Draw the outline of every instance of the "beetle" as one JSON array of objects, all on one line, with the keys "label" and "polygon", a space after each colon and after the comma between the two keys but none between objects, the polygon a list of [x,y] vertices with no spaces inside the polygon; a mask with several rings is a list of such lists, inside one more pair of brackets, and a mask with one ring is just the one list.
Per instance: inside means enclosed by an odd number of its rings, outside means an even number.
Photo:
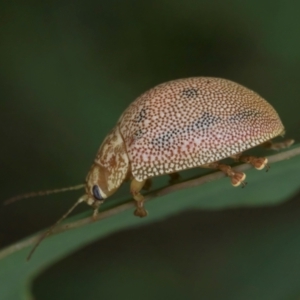
[{"label": "beetle", "polygon": [[151,178],[169,173],[173,181],[177,179],[179,171],[197,167],[221,170],[229,177],[233,186],[245,185],[246,174],[236,171],[229,166],[220,162],[222,159],[229,158],[250,164],[259,171],[267,166],[267,158],[243,155],[244,151],[259,145],[272,149],[279,149],[290,146],[295,140],[290,140],[280,143],[274,143],[270,140],[285,133],[284,127],[275,109],[265,100],[255,92],[241,85],[229,80],[211,77],[193,77],[184,79],[173,80],[156,86],[143,94],[130,104],[120,117],[116,125],[105,138],[87,175],[85,184],[62,189],[27,194],[8,199],[8,203],[25,198],[81,188],[85,186],[85,194],[69,209],[67,213],[42,235],[30,253],[28,259],[42,240],[47,236],[58,223],[62,220],[80,203],[85,202],[94,208],[93,217],[97,216],[100,205],[119,188],[124,181],[131,180],[130,190],[136,204],[135,215],[139,217],[147,217],[147,212],[144,206],[144,198],[140,191],[144,188],[149,188]]},{"label": "beetle", "polygon": [[131,180],[130,191],[136,202],[135,216],[144,217],[148,214],[144,207],[144,197],[140,192],[145,185],[149,185],[149,180],[153,177],[166,174],[175,174],[179,171],[197,167],[218,169],[224,172],[231,180],[233,186],[244,184],[246,174],[234,171],[230,166],[220,163],[220,160],[230,157],[238,161],[249,163],[259,170],[267,166],[267,159],[263,157],[246,156],[241,154],[246,150],[261,144],[269,148],[279,148],[292,145],[293,139],[279,145],[270,142],[275,136],[284,135],[284,127],[276,111],[269,103],[256,93],[243,86],[229,80],[210,77],[192,77],[184,79],[173,80],[156,86],[143,94],[130,104],[119,119],[116,125],[107,136],[102,143],[86,179],[85,194],[81,200],[86,202],[95,208],[94,215],[96,215],[100,204],[115,192],[125,180]]}]

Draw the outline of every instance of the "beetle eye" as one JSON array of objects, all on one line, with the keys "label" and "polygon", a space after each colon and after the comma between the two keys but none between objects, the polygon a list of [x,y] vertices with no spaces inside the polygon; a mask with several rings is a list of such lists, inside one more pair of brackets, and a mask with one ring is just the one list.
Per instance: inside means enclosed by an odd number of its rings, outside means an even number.
[{"label": "beetle eye", "polygon": [[93,196],[98,200],[103,200],[103,198],[101,194],[100,189],[98,185],[94,185],[92,189],[93,191]]}]

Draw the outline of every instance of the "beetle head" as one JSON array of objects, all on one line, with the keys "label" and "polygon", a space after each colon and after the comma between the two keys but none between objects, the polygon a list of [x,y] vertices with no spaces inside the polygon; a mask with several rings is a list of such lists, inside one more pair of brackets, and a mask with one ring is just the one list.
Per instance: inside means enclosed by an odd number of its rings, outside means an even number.
[{"label": "beetle head", "polygon": [[116,191],[125,179],[128,174],[129,166],[129,161],[124,143],[120,133],[118,127],[115,127],[104,140],[98,152],[95,160],[86,179],[86,191],[85,202],[94,207],[100,204],[108,197]]},{"label": "beetle head", "polygon": [[116,190],[117,189],[114,189],[108,190],[107,181],[107,170],[102,166],[95,163],[94,163],[91,168],[87,176],[86,181],[86,203],[92,206],[100,201],[101,203],[109,196],[113,194]]}]

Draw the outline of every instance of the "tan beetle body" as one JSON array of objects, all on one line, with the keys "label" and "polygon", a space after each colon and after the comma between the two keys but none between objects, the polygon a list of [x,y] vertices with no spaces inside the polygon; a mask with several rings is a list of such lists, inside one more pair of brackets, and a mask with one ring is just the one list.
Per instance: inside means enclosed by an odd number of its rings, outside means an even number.
[{"label": "tan beetle body", "polygon": [[113,194],[126,179],[132,180],[131,185],[131,192],[137,204],[136,215],[142,217],[147,214],[143,206],[143,196],[139,193],[149,178],[160,175],[176,173],[181,170],[198,167],[212,168],[222,170],[230,177],[233,185],[237,186],[243,182],[246,174],[234,171],[228,166],[218,162],[223,159],[231,157],[237,160],[249,163],[259,170],[267,165],[267,159],[240,155],[243,151],[269,141],[276,136],[284,134],[284,128],[278,114],[271,105],[256,93],[236,83],[225,79],[205,77],[196,77],[176,80],[161,84],[146,92],[129,105],[120,118],[117,124],[105,139],[100,148],[86,180],[86,194],[82,199],[95,208],[95,212],[104,199]]}]

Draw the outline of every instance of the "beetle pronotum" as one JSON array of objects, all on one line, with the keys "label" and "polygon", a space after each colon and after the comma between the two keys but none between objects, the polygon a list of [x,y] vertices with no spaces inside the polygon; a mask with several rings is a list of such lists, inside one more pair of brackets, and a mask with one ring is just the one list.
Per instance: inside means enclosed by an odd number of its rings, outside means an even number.
[{"label": "beetle pronotum", "polygon": [[144,198],[140,191],[150,184],[150,178],[168,173],[173,178],[177,177],[177,172],[190,168],[201,167],[221,170],[230,178],[233,186],[238,186],[244,183],[246,175],[241,172],[237,172],[229,166],[219,162],[223,159],[228,158],[247,163],[260,170],[267,166],[267,159],[263,157],[257,157],[241,154],[246,150],[259,145],[274,149],[289,147],[294,140],[288,140],[282,143],[272,144],[271,139],[284,133],[284,127],[275,109],[265,100],[256,93],[236,83],[224,79],[208,77],[195,77],[166,82],[155,87],[144,93],[133,102],[129,106],[120,117],[116,125],[107,136],[102,143],[91,168],[87,176],[85,185],[80,185],[64,189],[27,194],[13,198],[6,202],[11,202],[24,198],[85,187],[85,193],[62,218],[57,221],[40,239],[30,254],[29,257],[43,238],[50,234],[54,226],[67,216],[79,203],[85,202],[94,208],[93,216],[97,215],[99,207],[104,200],[115,192],[125,180],[131,180],[130,191],[136,202],[135,216],[144,217],[148,214],[144,207]]}]

